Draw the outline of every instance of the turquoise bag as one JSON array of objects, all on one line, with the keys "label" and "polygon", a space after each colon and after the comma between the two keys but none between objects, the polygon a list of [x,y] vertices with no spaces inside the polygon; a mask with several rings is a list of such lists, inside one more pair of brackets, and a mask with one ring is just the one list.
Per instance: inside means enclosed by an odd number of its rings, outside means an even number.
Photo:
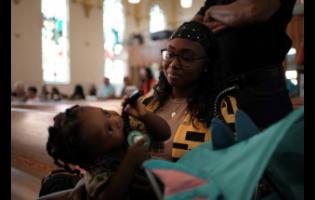
[{"label": "turquoise bag", "polygon": [[[212,142],[203,144],[187,153],[175,163],[162,160],[150,160],[145,162],[144,166],[154,187],[159,198],[167,200],[204,199],[219,200],[251,200],[257,184],[265,171],[268,174],[279,195],[273,194],[265,199],[280,199],[279,194],[282,198],[289,199],[304,199],[304,106],[291,113],[286,117],[258,134],[258,130],[248,118],[241,111],[236,118],[236,132],[238,137],[232,146],[226,145],[233,140],[227,139],[226,141],[218,136],[220,131],[224,134],[230,134],[228,130],[219,121],[214,119],[212,132],[216,142],[214,149]],[[155,180],[152,175],[153,173],[164,184],[164,191],[158,188]]]}]

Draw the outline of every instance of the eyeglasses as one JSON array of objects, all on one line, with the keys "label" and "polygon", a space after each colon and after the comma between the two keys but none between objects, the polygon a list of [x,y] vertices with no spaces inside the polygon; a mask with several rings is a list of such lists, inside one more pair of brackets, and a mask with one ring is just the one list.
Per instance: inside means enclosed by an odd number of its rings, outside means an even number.
[{"label": "eyeglasses", "polygon": [[181,65],[186,66],[187,66],[191,65],[193,61],[204,59],[208,57],[206,56],[197,57],[195,53],[193,51],[189,50],[184,50],[182,51],[178,54],[176,54],[172,52],[167,49],[162,49],[161,52],[162,60],[168,62],[172,61],[173,59],[178,58],[179,61]]}]

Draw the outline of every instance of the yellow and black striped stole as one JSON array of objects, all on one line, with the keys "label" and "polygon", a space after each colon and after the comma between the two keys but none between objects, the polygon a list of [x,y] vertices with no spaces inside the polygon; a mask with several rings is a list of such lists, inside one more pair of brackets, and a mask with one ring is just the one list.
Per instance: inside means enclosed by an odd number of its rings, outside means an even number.
[{"label": "yellow and black striped stole", "polygon": [[[206,142],[209,142],[211,138],[211,132],[209,127],[204,123],[202,123],[195,118],[194,123],[192,123],[191,117],[188,113],[184,118],[184,122],[180,125],[175,134],[173,139],[172,154],[172,158],[175,162],[188,151]],[[234,96],[227,96],[222,100],[221,105],[221,113],[222,117],[229,126],[234,130],[235,118],[235,113],[237,110],[237,102]],[[159,102],[153,101],[146,104],[147,109],[153,112],[159,107]]]},{"label": "yellow and black striped stole", "polygon": [[235,97],[231,96],[228,96],[224,98],[221,103],[221,113],[224,120],[226,124],[228,124],[231,129],[234,130],[235,122],[235,114],[238,108],[237,105],[237,101]]},{"label": "yellow and black striped stole", "polygon": [[[202,123],[196,120],[194,122],[194,126],[190,118],[189,114],[185,116],[184,121],[179,127],[176,132],[173,141],[172,154],[172,158],[175,162],[188,151],[206,142],[209,142],[211,138],[211,132],[209,127]],[[235,98],[231,96],[227,96],[222,100],[221,105],[221,112],[222,116],[226,123],[234,129],[235,117],[235,113],[237,109],[237,103]]]},{"label": "yellow and black striped stole", "polygon": [[180,125],[175,134],[173,140],[172,153],[172,157],[173,161],[176,161],[188,151],[206,142],[210,141],[211,134],[209,129],[206,125],[206,124],[199,122],[196,118],[193,124],[189,114],[187,114],[184,119],[184,122]]}]

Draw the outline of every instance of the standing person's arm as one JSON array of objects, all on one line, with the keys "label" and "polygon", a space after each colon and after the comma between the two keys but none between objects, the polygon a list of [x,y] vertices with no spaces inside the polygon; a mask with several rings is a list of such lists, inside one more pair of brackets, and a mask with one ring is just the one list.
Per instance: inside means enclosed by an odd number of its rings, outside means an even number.
[{"label": "standing person's arm", "polygon": [[281,4],[280,0],[238,0],[234,2],[226,5],[210,5],[209,3],[203,7],[193,19],[193,20],[201,22],[202,15],[203,17],[202,22],[206,24],[212,31],[217,32],[222,30],[228,27],[238,27],[247,25],[255,23],[258,23],[266,21],[279,9]]}]

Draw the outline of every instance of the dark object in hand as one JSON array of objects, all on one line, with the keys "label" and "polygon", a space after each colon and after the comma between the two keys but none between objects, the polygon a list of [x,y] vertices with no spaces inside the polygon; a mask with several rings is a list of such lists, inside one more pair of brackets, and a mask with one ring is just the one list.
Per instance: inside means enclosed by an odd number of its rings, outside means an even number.
[{"label": "dark object in hand", "polygon": [[129,104],[134,104],[138,99],[140,97],[143,95],[143,91],[141,90],[137,90],[133,92],[127,99],[126,103]]}]

